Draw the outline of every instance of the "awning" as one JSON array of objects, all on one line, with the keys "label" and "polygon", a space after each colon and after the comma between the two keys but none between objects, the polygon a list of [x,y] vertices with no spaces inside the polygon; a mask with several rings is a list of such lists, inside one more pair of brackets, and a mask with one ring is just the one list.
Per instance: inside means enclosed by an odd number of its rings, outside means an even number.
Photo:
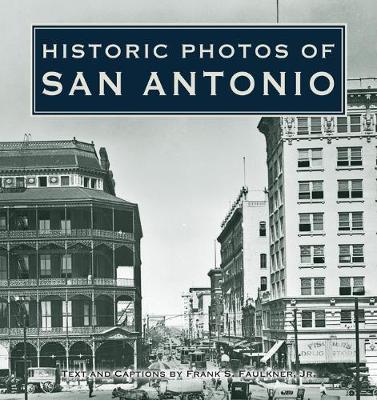
[{"label": "awning", "polygon": [[265,363],[275,354],[284,342],[284,340],[280,340],[276,342],[272,347],[263,357],[260,361],[260,362]]},{"label": "awning", "polygon": [[249,341],[247,340],[242,340],[240,341],[236,343],[235,342],[235,347],[240,347],[249,346]]}]

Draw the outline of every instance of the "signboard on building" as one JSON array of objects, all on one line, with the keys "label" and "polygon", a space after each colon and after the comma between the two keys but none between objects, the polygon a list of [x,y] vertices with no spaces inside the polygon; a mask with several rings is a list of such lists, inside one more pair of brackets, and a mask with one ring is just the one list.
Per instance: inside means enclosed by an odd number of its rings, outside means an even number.
[{"label": "signboard on building", "polygon": [[[328,363],[351,363],[355,362],[356,350],[355,339],[324,339],[322,340],[299,340],[299,345],[300,363],[303,364]],[[360,359],[361,361],[365,360],[365,353],[364,342],[360,342]]]}]

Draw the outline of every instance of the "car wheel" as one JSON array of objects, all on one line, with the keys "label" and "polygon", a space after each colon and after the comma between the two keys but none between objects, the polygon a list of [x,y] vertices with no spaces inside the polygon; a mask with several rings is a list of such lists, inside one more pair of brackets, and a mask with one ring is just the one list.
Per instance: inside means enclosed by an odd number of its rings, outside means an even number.
[{"label": "car wheel", "polygon": [[27,387],[27,391],[30,393],[34,393],[36,390],[36,388],[34,384],[28,384]]},{"label": "car wheel", "polygon": [[373,396],[377,396],[377,389],[373,389],[373,393],[372,391]]},{"label": "car wheel", "polygon": [[50,381],[49,381],[42,383],[42,390],[47,393],[49,393],[53,392],[54,388],[54,384]]},{"label": "car wheel", "polygon": [[356,393],[354,389],[349,389],[347,393],[348,396],[354,396]]}]

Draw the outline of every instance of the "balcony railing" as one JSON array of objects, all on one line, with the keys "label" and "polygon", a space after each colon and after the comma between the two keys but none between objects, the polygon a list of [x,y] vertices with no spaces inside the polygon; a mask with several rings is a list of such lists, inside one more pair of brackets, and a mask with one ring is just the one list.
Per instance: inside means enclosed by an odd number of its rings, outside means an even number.
[{"label": "balcony railing", "polygon": [[125,232],[119,231],[117,232],[108,230],[96,229],[92,229],[89,228],[85,229],[79,229],[57,230],[20,230],[0,231],[0,239],[24,239],[47,238],[81,238],[85,237],[86,238],[90,237],[114,240],[134,240],[134,234],[129,232]]},{"label": "balcony railing", "polygon": [[9,287],[35,287],[40,286],[44,287],[57,286],[91,286],[100,286],[123,287],[134,287],[134,280],[121,278],[116,279],[112,278],[95,278],[91,279],[87,277],[69,278],[57,278],[51,278],[29,279],[20,279],[0,280],[0,288]]},{"label": "balcony railing", "polygon": [[[100,334],[115,327],[113,326],[85,326],[81,327],[63,327],[37,328],[38,327],[27,328],[27,336],[53,336],[76,335],[81,335]],[[9,336],[16,336],[23,337],[23,328],[0,328],[0,337]],[[131,325],[121,326],[126,330],[131,331],[135,331],[135,327],[134,324],[129,324]]]}]

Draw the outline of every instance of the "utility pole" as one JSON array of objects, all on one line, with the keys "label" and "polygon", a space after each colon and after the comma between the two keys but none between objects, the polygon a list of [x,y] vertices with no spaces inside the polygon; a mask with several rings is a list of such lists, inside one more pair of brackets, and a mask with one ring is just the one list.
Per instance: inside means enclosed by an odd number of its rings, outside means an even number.
[{"label": "utility pole", "polygon": [[359,310],[358,297],[355,297],[354,301],[354,305],[355,309],[354,310],[355,330],[356,360],[356,364],[355,377],[356,383],[355,381],[356,395],[356,400],[360,400],[360,361],[359,340]]},{"label": "utility pole", "polygon": [[297,321],[297,308],[294,308],[293,313],[294,311],[294,330],[295,350],[295,366],[296,380],[297,384],[299,384],[300,364],[299,357],[298,344],[298,340]]},{"label": "utility pole", "polygon": [[27,349],[26,332],[27,327],[26,329],[27,322],[26,324],[27,319],[26,310],[24,310],[23,315],[23,329],[24,349],[24,396],[25,400],[28,400],[28,378],[27,359]]}]

